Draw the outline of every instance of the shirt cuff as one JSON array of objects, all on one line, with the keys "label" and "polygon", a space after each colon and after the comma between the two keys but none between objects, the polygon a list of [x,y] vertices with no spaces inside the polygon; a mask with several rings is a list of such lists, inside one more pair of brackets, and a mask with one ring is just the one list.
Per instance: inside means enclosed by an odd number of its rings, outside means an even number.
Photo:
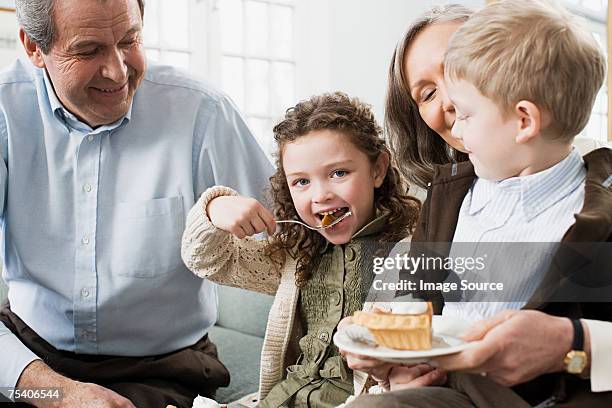
[{"label": "shirt cuff", "polygon": [[592,392],[599,392],[612,391],[612,322],[582,319],[582,320],[588,327],[590,336],[591,356],[591,365],[590,372],[591,388]]},{"label": "shirt cuff", "polygon": [[40,358],[30,350],[14,335],[5,327],[0,322],[0,361],[2,361],[0,368],[0,392],[8,398],[12,399],[8,391],[14,389],[23,371],[31,362]]}]

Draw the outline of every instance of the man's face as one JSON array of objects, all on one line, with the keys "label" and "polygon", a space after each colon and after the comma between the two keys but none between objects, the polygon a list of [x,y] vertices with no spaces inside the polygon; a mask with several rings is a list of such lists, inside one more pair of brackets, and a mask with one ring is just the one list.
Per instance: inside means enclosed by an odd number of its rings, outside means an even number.
[{"label": "man's face", "polygon": [[56,29],[54,42],[48,54],[42,54],[42,60],[52,82],[57,96],[66,108],[84,122],[93,127],[113,123],[125,115],[129,109],[135,92],[145,73],[145,59],[141,40],[142,28],[142,18],[137,0],[58,0],[55,5],[54,20]]}]

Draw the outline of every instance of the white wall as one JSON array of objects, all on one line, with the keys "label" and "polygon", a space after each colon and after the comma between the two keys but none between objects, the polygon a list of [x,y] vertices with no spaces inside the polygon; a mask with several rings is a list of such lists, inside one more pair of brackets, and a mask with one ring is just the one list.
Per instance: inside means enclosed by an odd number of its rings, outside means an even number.
[{"label": "white wall", "polygon": [[[301,57],[298,63],[299,68],[313,73],[310,80],[298,83],[297,91],[298,100],[323,91],[342,90],[373,105],[378,120],[382,122],[387,79],[387,70],[395,46],[412,20],[435,4],[445,4],[449,1],[383,0],[302,0],[308,3],[308,17],[314,17],[309,24],[301,20],[298,30],[298,53]],[[466,0],[457,2],[476,8],[484,6],[484,0]],[[298,72],[298,77],[308,77],[308,73]]]},{"label": "white wall", "polygon": [[[449,3],[443,0],[418,1],[414,0],[297,0],[296,7],[298,19],[295,32],[297,65],[297,79],[296,94],[297,100],[327,91],[341,90],[372,104],[378,120],[382,121],[382,115],[386,88],[388,64],[395,46],[411,21],[417,16],[435,4]],[[0,68],[7,65],[23,52],[17,38],[17,23],[14,13],[0,12],[0,38],[13,36],[16,48],[5,50],[0,42]],[[484,0],[465,0],[457,2],[477,8],[484,5]],[[198,38],[206,36],[205,23],[197,29]],[[200,47],[209,47],[214,46],[203,40]],[[214,80],[214,72],[208,71],[209,79]],[[205,57],[207,52],[199,52],[200,56]],[[203,14],[201,20],[206,21]]]},{"label": "white wall", "polygon": [[18,39],[18,26],[15,14],[12,12],[0,11],[0,69],[11,63],[15,59],[17,55],[19,55],[21,46]]}]

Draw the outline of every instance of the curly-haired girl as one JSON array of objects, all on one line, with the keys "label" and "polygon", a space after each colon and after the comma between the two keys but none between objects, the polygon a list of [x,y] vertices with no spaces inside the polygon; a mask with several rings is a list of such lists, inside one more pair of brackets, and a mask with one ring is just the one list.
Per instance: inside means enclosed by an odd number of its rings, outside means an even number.
[{"label": "curly-haired girl", "polygon": [[[187,267],[198,275],[224,284],[276,295],[269,317],[262,354],[259,396],[261,407],[296,406],[335,407],[353,393],[360,393],[365,383],[365,375],[350,370],[331,340],[340,319],[364,307],[363,294],[370,282],[372,270],[367,268],[366,242],[396,242],[410,235],[420,208],[419,201],[404,194],[406,188],[369,106],[342,93],[333,93],[313,97],[289,109],[284,120],[273,129],[278,148],[276,158],[277,171],[271,178],[274,215],[256,200],[240,196],[228,187],[217,186],[206,191],[189,213],[182,246],[182,254]],[[316,227],[350,213],[328,229],[313,231],[297,224],[276,224],[275,219],[295,219]],[[267,240],[257,240],[246,237],[265,231],[271,236]]]}]

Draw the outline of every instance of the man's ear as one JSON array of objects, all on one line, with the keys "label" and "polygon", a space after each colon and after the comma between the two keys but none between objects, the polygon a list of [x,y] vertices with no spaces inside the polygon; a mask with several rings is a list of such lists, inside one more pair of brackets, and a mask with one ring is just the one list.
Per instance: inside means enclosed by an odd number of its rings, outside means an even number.
[{"label": "man's ear", "polygon": [[514,113],[518,116],[517,133],[515,140],[519,144],[528,142],[540,134],[542,130],[548,126],[549,122],[548,115],[544,112],[534,103],[526,100],[520,100],[515,106]]},{"label": "man's ear", "polygon": [[39,68],[44,68],[45,64],[42,57],[42,52],[36,43],[30,39],[22,28],[20,28],[19,33],[20,39],[28,57],[35,66]]},{"label": "man's ear", "polygon": [[374,184],[375,188],[379,188],[382,184],[386,176],[388,169],[390,160],[390,156],[387,152],[383,152],[379,154],[379,155],[374,166]]}]

